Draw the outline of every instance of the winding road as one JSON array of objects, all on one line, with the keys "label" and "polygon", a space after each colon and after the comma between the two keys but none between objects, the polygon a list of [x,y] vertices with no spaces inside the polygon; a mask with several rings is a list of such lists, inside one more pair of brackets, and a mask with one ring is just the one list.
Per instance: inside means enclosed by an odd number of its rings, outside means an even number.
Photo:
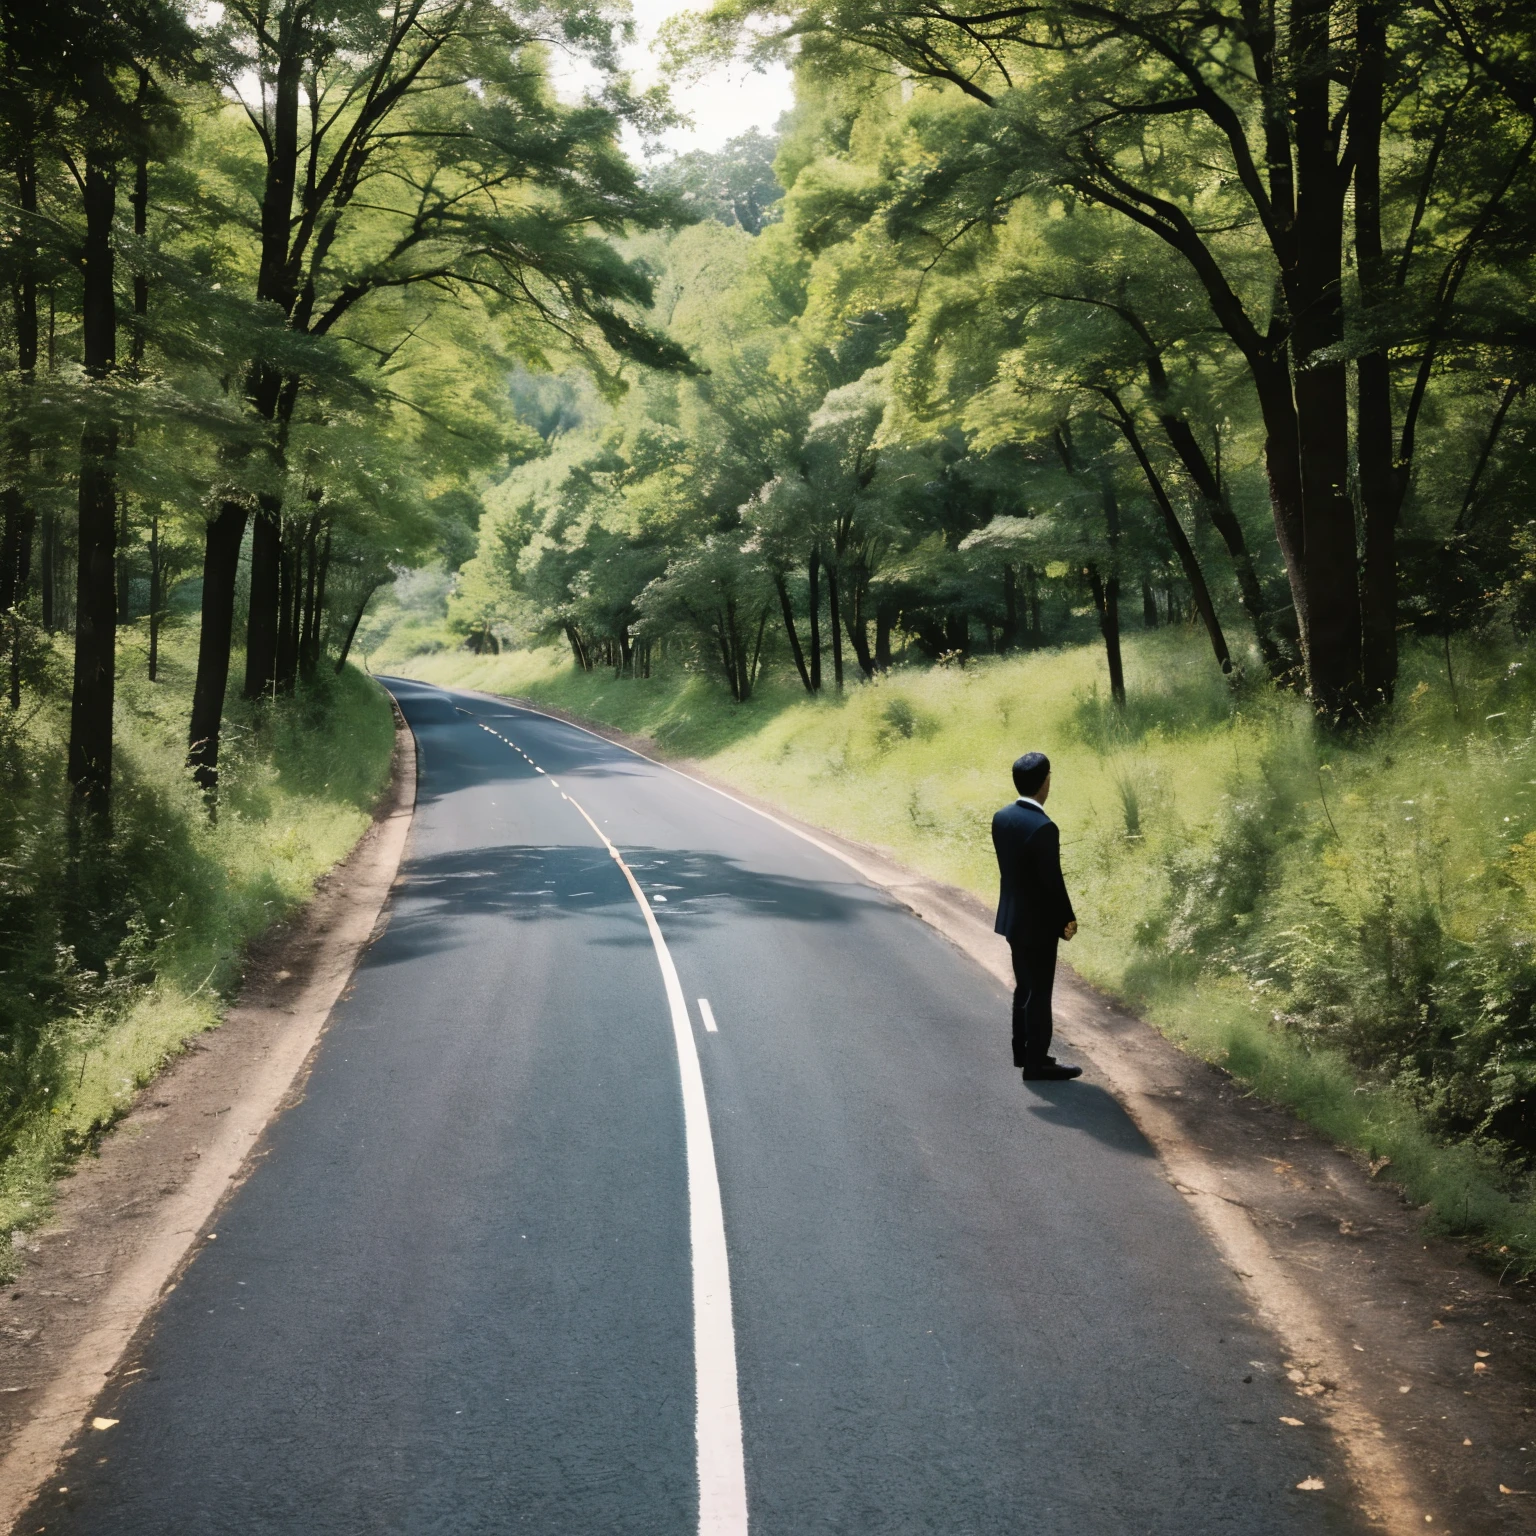
[{"label": "winding road", "polygon": [[85,1448],[17,1530],[108,1536],[534,1532],[549,1536],[797,1536],[941,1533],[945,1536],[1313,1535],[1354,1529],[1327,1433],[1282,1422],[1298,1413],[1273,1342],[1246,1317],[1239,1292],[1131,1122],[1096,1081],[1023,1085],[1008,1063],[1006,995],[975,964],[824,850],[730,797],[560,721],[479,696],[388,679],[419,742],[419,801],[389,921],[333,1015],[302,1099],[272,1125],[251,1171],[134,1354],[139,1370],[110,1389],[93,1412],[120,1422]]}]

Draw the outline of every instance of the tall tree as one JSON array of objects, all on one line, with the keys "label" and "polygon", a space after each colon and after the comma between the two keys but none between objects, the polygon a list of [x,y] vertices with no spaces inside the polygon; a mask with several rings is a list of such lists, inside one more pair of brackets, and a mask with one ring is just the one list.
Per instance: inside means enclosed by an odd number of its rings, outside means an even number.
[{"label": "tall tree", "polygon": [[0,493],[0,615],[9,615],[10,705],[20,708],[20,680],[24,625],[21,609],[31,584],[37,518],[28,487],[33,440],[25,419],[39,359],[38,288],[43,269],[38,196],[39,154],[47,156],[57,83],[38,67],[46,56],[43,19],[37,7],[0,4],[0,49],[4,49],[0,79],[0,154],[14,194],[14,220],[6,263],[12,294],[12,319],[17,387],[9,409],[4,441],[4,489]]},{"label": "tall tree", "polygon": [[79,445],[77,577],[75,600],[75,643],[68,772],[76,802],[102,818],[110,812],[116,651],[117,421],[110,380],[116,365],[118,317],[114,243],[119,165],[146,150],[175,108],[158,84],[159,74],[185,69],[192,61],[194,40],[177,7],[162,0],[110,3],[106,0],[75,0],[50,9],[46,34],[24,33],[42,55],[29,63],[63,102],[53,146],[79,191],[82,229],[75,259],[80,274],[82,355],[86,405]]},{"label": "tall tree", "polygon": [[[1320,712],[1348,719],[1390,693],[1395,672],[1395,525],[1412,467],[1419,406],[1462,312],[1464,275],[1490,252],[1489,233],[1508,214],[1516,188],[1529,186],[1533,141],[1515,54],[1482,46],[1454,8],[1436,4],[1357,8],[1330,0],[1296,0],[1281,9],[1191,0],[1049,0],[1043,4],[956,7],[933,0],[816,0],[785,7],[728,0],[711,13],[717,32],[731,38],[749,17],[777,18],[768,47],[799,41],[803,69],[845,72],[858,57],[938,86],[944,150],[910,180],[911,208],[942,202],[964,183],[969,205],[1001,207],[1044,186],[1105,208],[1154,235],[1188,265],[1213,322],[1242,359],[1265,425],[1265,459],[1275,531],[1289,577],[1310,690]],[[1383,296],[1373,189],[1350,205],[1358,173],[1374,176],[1381,160],[1372,146],[1390,130],[1396,164],[1421,197],[1398,206],[1392,237],[1406,289],[1394,297],[1395,317],[1358,307],[1346,263],[1358,256],[1368,301]],[[1351,414],[1350,352],[1364,331],[1395,325],[1402,345],[1389,348],[1390,374],[1410,385],[1401,404],[1384,398],[1378,345],[1365,345],[1363,424]],[[1471,95],[1446,90],[1448,75],[1462,73],[1437,6],[1482,75]],[[1396,443],[1383,488],[1381,417],[1395,408]],[[1415,253],[1427,208],[1442,250],[1430,261]],[[1446,176],[1447,145],[1477,171],[1456,186]],[[1357,491],[1366,518],[1367,557],[1362,568],[1356,533]],[[1499,92],[1514,110],[1490,122],[1489,106]],[[1362,448],[1369,488],[1354,479],[1351,463]]]},{"label": "tall tree", "polygon": [[[644,110],[617,91],[608,103],[563,108],[547,88],[540,49],[573,46],[612,71],[610,24],[584,7],[551,12],[478,0],[410,0],[384,12],[359,0],[240,0],[225,7],[218,34],[225,88],[237,97],[261,164],[255,290],[296,337],[339,342],[342,357],[360,311],[394,305],[407,335],[411,317],[399,297],[418,290],[445,302],[472,293],[490,299],[521,329],[531,358],[552,340],[584,352],[604,371],[624,361],[681,367],[685,356],[625,315],[652,297],[645,272],[621,260],[602,235],[660,223],[672,205],[643,191],[614,141],[618,119]],[[281,479],[293,413],[308,374],[277,356],[254,358],[243,385],[250,411],[266,428],[272,487],[255,501],[246,692],[262,694],[277,680],[284,606]],[[231,494],[210,522],[204,572],[204,626],[188,756],[206,790],[216,786],[220,722],[228,671],[236,566],[250,500]]]}]

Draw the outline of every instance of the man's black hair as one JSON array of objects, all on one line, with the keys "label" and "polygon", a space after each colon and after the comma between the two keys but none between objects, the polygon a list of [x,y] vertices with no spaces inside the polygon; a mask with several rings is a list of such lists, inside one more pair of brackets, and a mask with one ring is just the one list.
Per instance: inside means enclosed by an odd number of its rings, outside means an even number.
[{"label": "man's black hair", "polygon": [[1017,791],[1022,796],[1034,796],[1050,774],[1051,766],[1048,757],[1041,752],[1031,751],[1018,758],[1013,765],[1012,774]]}]

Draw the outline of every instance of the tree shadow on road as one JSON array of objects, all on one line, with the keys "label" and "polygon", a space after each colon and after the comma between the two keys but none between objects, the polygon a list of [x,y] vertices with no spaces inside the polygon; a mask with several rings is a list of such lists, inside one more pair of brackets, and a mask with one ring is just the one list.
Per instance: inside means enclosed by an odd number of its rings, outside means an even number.
[{"label": "tree shadow on road", "polygon": [[[485,930],[475,919],[496,918],[512,922],[587,920],[591,926],[583,941],[597,948],[626,948],[651,944],[627,881],[604,848],[578,845],[507,844],[454,851],[411,860],[402,871],[387,934],[370,957],[373,964],[395,964],[485,940]],[[625,859],[655,911],[669,946],[682,952],[702,933],[742,917],[799,924],[847,924],[887,903],[877,891],[857,885],[830,887],[819,882],[763,873],[711,851],[642,848],[625,849]]]}]

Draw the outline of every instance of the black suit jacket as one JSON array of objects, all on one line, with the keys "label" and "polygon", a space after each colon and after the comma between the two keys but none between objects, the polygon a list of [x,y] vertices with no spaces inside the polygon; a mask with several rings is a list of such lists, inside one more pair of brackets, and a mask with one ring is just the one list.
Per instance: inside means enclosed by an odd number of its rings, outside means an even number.
[{"label": "black suit jacket", "polygon": [[995,930],[1013,944],[1048,943],[1060,938],[1065,925],[1076,920],[1061,871],[1059,830],[1054,822],[1038,807],[1016,802],[998,811],[992,821],[992,834],[1000,871],[1000,893]]}]

